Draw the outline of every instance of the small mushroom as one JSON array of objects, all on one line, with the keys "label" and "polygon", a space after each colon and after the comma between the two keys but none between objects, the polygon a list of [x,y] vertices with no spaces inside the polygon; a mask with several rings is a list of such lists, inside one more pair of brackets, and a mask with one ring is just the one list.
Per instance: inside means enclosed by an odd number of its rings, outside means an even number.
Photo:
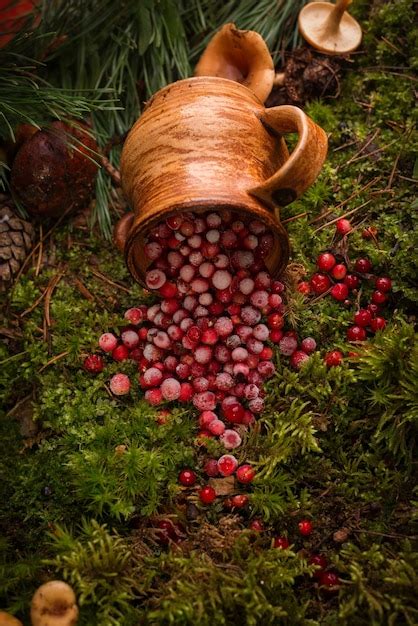
[{"label": "small mushroom", "polygon": [[335,5],[328,2],[313,2],[308,4],[300,11],[298,23],[300,32],[307,42],[315,48],[320,51],[330,55],[336,55],[349,53],[357,49],[360,44],[362,36],[362,31],[358,22],[345,10],[352,0],[338,0]]},{"label": "small mushroom", "polygon": [[217,32],[208,44],[195,69],[195,76],[209,76],[226,78],[242,84],[251,90],[263,103],[267,99],[273,86],[274,74],[274,67],[271,55],[263,38],[257,32],[237,29],[233,23],[228,23]]},{"label": "small mushroom", "polygon": [[13,616],[3,611],[0,611],[0,626],[23,626],[21,621],[16,618]]},{"label": "small mushroom", "polygon": [[31,616],[32,626],[73,626],[77,623],[78,615],[78,610],[75,593],[69,585],[62,581],[53,580],[46,583],[39,587],[32,598],[31,609]]}]

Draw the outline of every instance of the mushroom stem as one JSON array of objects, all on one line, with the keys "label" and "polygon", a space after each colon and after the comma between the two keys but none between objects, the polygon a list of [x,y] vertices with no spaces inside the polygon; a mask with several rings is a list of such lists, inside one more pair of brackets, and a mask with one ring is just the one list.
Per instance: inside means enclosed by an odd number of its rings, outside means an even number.
[{"label": "mushroom stem", "polygon": [[349,4],[351,4],[352,0],[338,0],[334,7],[330,13],[324,27],[324,36],[326,36],[337,33],[339,29],[341,20]]},{"label": "mushroom stem", "polygon": [[279,72],[274,75],[273,85],[274,87],[283,86],[285,81],[285,72]]},{"label": "mushroom stem", "polygon": [[62,581],[53,580],[46,583],[39,587],[32,598],[31,609],[31,616],[32,626],[75,626],[78,618],[78,609],[74,592],[70,586]]}]

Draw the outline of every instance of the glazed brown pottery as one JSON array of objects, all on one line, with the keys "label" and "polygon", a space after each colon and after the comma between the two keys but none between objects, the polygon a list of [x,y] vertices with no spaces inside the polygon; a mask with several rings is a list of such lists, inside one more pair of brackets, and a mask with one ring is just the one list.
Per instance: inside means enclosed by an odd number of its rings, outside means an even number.
[{"label": "glazed brown pottery", "polygon": [[[134,212],[125,215],[116,227],[115,242],[125,255],[127,264],[134,278],[143,284],[148,261],[144,254],[144,240],[150,228],[162,219],[179,212],[230,209],[264,221],[275,235],[274,250],[267,259],[267,266],[273,275],[278,275],[286,265],[289,253],[287,233],[280,222],[278,210],[300,196],[312,183],[319,173],[327,152],[326,133],[298,108],[291,106],[282,106],[266,109],[262,103],[246,86],[228,79],[202,76],[179,81],[164,88],[152,97],[141,116],[130,131],[122,151],[121,170],[123,188]],[[298,142],[290,157],[282,134],[298,133]]]}]

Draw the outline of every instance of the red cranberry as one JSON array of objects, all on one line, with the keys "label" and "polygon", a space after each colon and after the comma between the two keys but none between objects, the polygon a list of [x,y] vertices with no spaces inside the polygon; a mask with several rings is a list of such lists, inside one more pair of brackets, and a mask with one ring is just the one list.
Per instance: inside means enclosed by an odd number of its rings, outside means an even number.
[{"label": "red cranberry", "polygon": [[342,353],[338,350],[332,350],[332,352],[328,352],[325,356],[324,358],[325,364],[327,367],[336,367],[342,363],[343,361],[343,357]]},{"label": "red cranberry", "polygon": [[232,507],[239,508],[244,508],[248,505],[249,501],[249,499],[247,495],[243,494],[237,494],[231,498],[231,501]]},{"label": "red cranberry", "polygon": [[384,318],[380,317],[376,316],[378,317],[373,318],[370,323],[370,327],[373,332],[376,332],[384,329],[386,325],[386,321]]},{"label": "red cranberry", "polygon": [[336,261],[335,257],[331,253],[325,252],[326,253],[321,253],[317,258],[316,263],[319,269],[324,272],[330,272],[335,265]]},{"label": "red cranberry", "polygon": [[280,329],[272,329],[270,332],[270,340],[275,344],[280,342],[283,337],[284,334],[282,330]]},{"label": "red cranberry", "polygon": [[214,489],[210,486],[208,485],[204,487],[199,491],[199,497],[202,503],[205,504],[211,504],[216,498],[216,493]]},{"label": "red cranberry", "polygon": [[343,264],[336,264],[332,270],[332,274],[333,278],[337,280],[341,280],[344,279],[347,273],[347,269],[345,265]]},{"label": "red cranberry", "polygon": [[354,321],[356,325],[362,327],[366,327],[370,325],[372,319],[372,315],[370,311],[366,309],[361,309],[355,313],[354,317]]},{"label": "red cranberry", "polygon": [[328,565],[327,560],[323,555],[319,554],[316,554],[311,556],[309,560],[309,564],[317,566],[317,568],[313,574],[314,578],[319,578],[322,573],[322,572],[327,566]]},{"label": "red cranberry", "polygon": [[351,223],[348,219],[342,218],[336,222],[336,229],[339,234],[344,235],[348,234],[352,229]]},{"label": "red cranberry", "polygon": [[330,571],[326,571],[324,572],[320,572],[319,579],[319,584],[324,587],[328,589],[328,591],[336,590],[340,585],[340,579],[338,575],[334,572]]},{"label": "red cranberry", "polygon": [[231,423],[241,423],[244,416],[245,411],[242,405],[236,401],[232,403],[223,407],[223,413],[227,421]]},{"label": "red cranberry", "polygon": [[167,545],[171,541],[175,542],[179,540],[178,534],[178,530],[174,524],[168,519],[162,519],[155,522],[155,526],[158,530],[156,533],[159,543],[163,545]]},{"label": "red cranberry", "polygon": [[305,295],[308,295],[311,291],[311,286],[309,282],[307,281],[300,281],[297,286],[297,290],[301,293]]},{"label": "red cranberry", "polygon": [[365,239],[376,239],[378,233],[378,229],[374,226],[369,226],[371,227],[365,228],[362,232],[362,237]]},{"label": "red cranberry", "polygon": [[364,341],[366,338],[366,330],[363,328],[359,326],[352,326],[347,329],[347,337],[348,341],[352,342],[359,341]]},{"label": "red cranberry", "polygon": [[83,366],[86,371],[92,374],[97,374],[103,371],[104,367],[104,362],[102,357],[98,355],[93,354],[86,357],[83,363]]},{"label": "red cranberry", "polygon": [[307,520],[301,520],[298,524],[299,531],[301,535],[305,536],[309,536],[312,532],[313,528],[311,521]]},{"label": "red cranberry", "polygon": [[242,483],[247,484],[251,483],[252,482],[254,478],[256,473],[253,467],[252,468],[249,464],[245,464],[237,468],[236,474],[237,480]]},{"label": "red cranberry", "polygon": [[112,352],[112,357],[115,361],[119,362],[123,361],[127,359],[129,355],[129,351],[127,347],[123,344],[119,344],[121,345],[116,346]]},{"label": "red cranberry", "polygon": [[301,350],[297,350],[292,353],[290,360],[290,363],[293,368],[297,370],[300,370],[307,361],[309,361],[309,355],[305,352]]},{"label": "red cranberry", "polygon": [[278,313],[271,313],[267,318],[267,326],[271,329],[280,329],[283,327],[284,323],[284,319],[282,315]]},{"label": "red cranberry", "polygon": [[250,523],[249,528],[252,530],[257,532],[261,532],[264,531],[264,525],[261,519],[255,519]]},{"label": "red cranberry", "polygon": [[372,295],[372,303],[375,304],[380,305],[384,304],[387,300],[388,299],[388,295],[384,292],[383,291],[375,290]]},{"label": "red cranberry", "polygon": [[185,469],[180,472],[179,477],[179,482],[184,486],[185,486],[189,487],[194,485],[197,479],[197,476],[195,472],[189,469]]},{"label": "red cranberry", "polygon": [[358,276],[351,274],[347,274],[344,279],[344,282],[350,290],[358,289],[360,285],[360,279]]},{"label": "red cranberry", "polygon": [[275,548],[284,549],[290,548],[289,547],[290,543],[286,537],[279,536],[274,539],[274,544],[273,544]]},{"label": "red cranberry", "polygon": [[376,316],[379,312],[380,311],[380,307],[377,304],[371,303],[367,305],[367,310],[371,313],[372,317]]},{"label": "red cranberry", "polygon": [[349,290],[346,284],[342,283],[336,283],[332,288],[330,293],[333,298],[339,301],[344,301],[347,297],[349,293]]},{"label": "red cranberry", "polygon": [[390,278],[386,277],[380,277],[376,279],[375,283],[376,289],[382,292],[387,292],[391,290],[392,286],[392,282]]},{"label": "red cranberry", "polygon": [[326,292],[331,286],[331,282],[328,276],[323,274],[316,273],[312,276],[310,281],[311,287],[315,294],[319,295]]},{"label": "red cranberry", "polygon": [[357,272],[364,274],[365,273],[370,273],[372,269],[372,265],[369,259],[365,258],[361,258],[356,260],[354,268]]}]

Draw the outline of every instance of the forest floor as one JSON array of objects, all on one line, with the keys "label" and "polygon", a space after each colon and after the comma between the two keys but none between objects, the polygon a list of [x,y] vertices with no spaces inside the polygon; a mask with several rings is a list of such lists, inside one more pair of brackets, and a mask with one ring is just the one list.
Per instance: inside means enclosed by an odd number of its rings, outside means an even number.
[{"label": "forest floor", "polygon": [[[196,410],[175,405],[165,419],[144,401],[135,376],[137,365],[131,361],[110,364],[95,378],[82,370],[83,357],[96,351],[100,333],[124,327],[124,310],[152,300],[149,294],[132,281],[121,255],[79,216],[44,232],[27,269],[4,298],[0,321],[1,456],[0,521],[0,606],[27,620],[30,597],[42,581],[62,577],[74,587],[81,608],[79,625],[190,624],[295,624],[410,625],[418,623],[416,442],[418,411],[418,347],[415,339],[417,258],[416,139],[414,119],[418,39],[412,2],[401,0],[396,3],[376,3],[368,20],[363,9],[364,39],[361,50],[345,63],[337,97],[312,100],[304,109],[329,135],[329,155],[319,179],[302,198],[281,211],[292,243],[292,264],[285,277],[287,303],[286,328],[316,339],[318,349],[298,373],[277,351],[275,376],[267,384],[267,408],[237,454],[255,465],[258,475],[247,491],[251,503],[244,512],[225,510],[221,497],[209,508],[198,502],[197,487],[180,487],[177,474],[184,467],[193,467],[203,482],[202,459],[221,450],[213,440],[205,448],[196,439]],[[352,302],[345,306],[328,295],[317,297],[300,293],[296,283],[313,275],[318,253],[331,250],[352,268],[357,258],[369,258],[373,268]],[[390,276],[394,286],[383,313],[388,325],[360,346],[347,344],[346,333],[357,307],[370,301],[375,276]],[[320,552],[341,581],[333,591],[319,586],[308,558]],[[168,517],[181,525],[181,541],[166,548],[157,541],[155,522]],[[129,396],[113,397],[107,383],[116,370],[129,374],[133,383]],[[344,239],[336,235],[335,220],[346,215],[354,228]],[[340,367],[326,367],[323,356],[335,348],[345,355]],[[305,538],[297,531],[300,519],[311,519],[314,532]],[[286,551],[271,546],[276,536],[287,536],[291,545]],[[265,530],[258,532],[247,528],[253,519],[262,520]]]}]

